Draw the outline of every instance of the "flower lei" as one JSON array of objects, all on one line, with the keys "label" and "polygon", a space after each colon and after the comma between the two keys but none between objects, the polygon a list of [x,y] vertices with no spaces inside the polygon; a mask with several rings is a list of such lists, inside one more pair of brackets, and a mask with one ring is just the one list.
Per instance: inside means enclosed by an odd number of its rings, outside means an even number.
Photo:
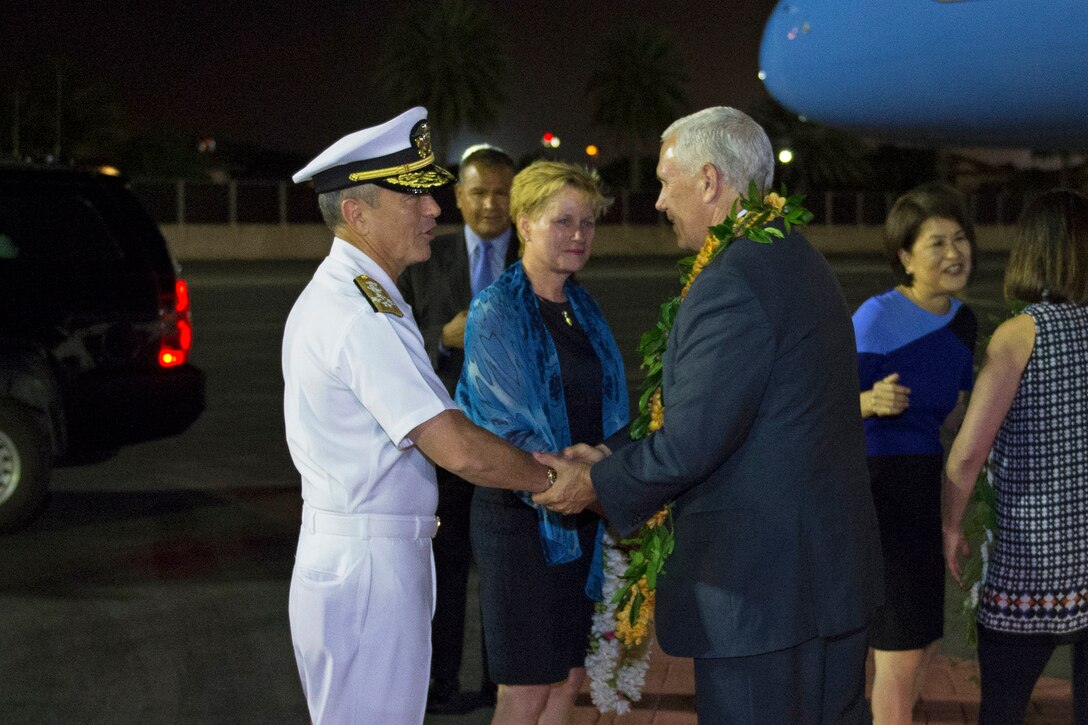
[{"label": "flower lei", "polygon": [[[619,540],[610,529],[603,538],[604,598],[595,607],[586,664],[592,700],[601,713],[625,714],[640,699],[650,654],[649,629],[653,615],[657,577],[664,571],[664,563],[675,547],[671,503],[646,522],[635,537]],[[737,238],[745,237],[757,243],[770,244],[775,237],[783,238],[784,232],[769,224],[782,218],[785,232],[809,222],[813,215],[801,205],[804,196],[788,196],[784,188],[761,197],[754,182],[749,184],[748,193],[737,198],[723,223],[710,228],[704,244],[696,255],[679,261],[681,292],[662,305],[657,324],[642,336],[639,347],[646,376],[640,389],[639,412],[630,428],[631,439],[640,439],[663,427],[665,409],[662,393],[663,355],[680,304],[701,271]]]},{"label": "flower lei", "polygon": [[977,646],[977,619],[979,600],[982,585],[985,580],[990,554],[994,544],[993,533],[996,527],[995,491],[992,480],[992,473],[988,461],[980,473],[968,505],[968,511],[963,520],[963,531],[971,553],[964,561],[961,575],[962,587],[965,591],[962,610],[964,621],[965,643],[971,647]]},{"label": "flower lei", "polygon": [[630,644],[618,634],[619,622],[612,601],[622,586],[622,574],[628,565],[628,556],[613,530],[607,527],[602,542],[604,577],[603,598],[596,603],[591,625],[590,641],[585,664],[590,683],[590,694],[593,703],[601,713],[613,712],[620,716],[630,711],[632,703],[640,700],[649,663],[650,643],[648,639],[637,645]]}]

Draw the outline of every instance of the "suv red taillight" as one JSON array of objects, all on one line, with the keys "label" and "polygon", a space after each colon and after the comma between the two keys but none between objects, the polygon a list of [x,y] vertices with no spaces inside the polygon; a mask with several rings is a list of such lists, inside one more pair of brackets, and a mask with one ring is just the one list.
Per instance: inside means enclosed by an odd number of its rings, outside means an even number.
[{"label": "suv red taillight", "polygon": [[164,332],[160,345],[158,360],[160,367],[167,368],[185,364],[192,342],[192,330],[190,301],[186,282],[180,278],[176,280],[173,293],[160,308],[164,327]]}]

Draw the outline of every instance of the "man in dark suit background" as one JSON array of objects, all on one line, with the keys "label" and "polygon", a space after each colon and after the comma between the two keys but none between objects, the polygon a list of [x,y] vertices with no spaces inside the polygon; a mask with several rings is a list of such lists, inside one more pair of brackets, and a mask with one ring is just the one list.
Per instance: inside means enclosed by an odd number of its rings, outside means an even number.
[{"label": "man in dark suit background", "polygon": [[[512,233],[509,200],[515,162],[501,149],[482,145],[469,148],[462,158],[454,195],[465,224],[460,231],[433,239],[429,260],[409,266],[397,282],[406,301],[410,304],[434,368],[452,396],[464,362],[463,341],[468,306],[472,298],[518,257],[518,244]],[[438,467],[439,500],[437,513],[442,523],[433,543],[436,573],[437,603],[432,625],[432,678],[427,707],[429,713],[458,713],[494,703],[495,686],[486,675],[486,657],[480,694],[460,692],[458,675],[462,660],[467,583],[472,555],[469,534],[469,522],[473,485]]]},{"label": "man in dark suit background", "polygon": [[[871,721],[864,695],[867,621],[881,598],[882,578],[876,520],[868,482],[862,426],[857,403],[857,367],[850,313],[829,265],[801,234],[794,232],[765,245],[740,237],[701,271],[678,310],[663,360],[664,427],[637,442],[615,436],[599,451],[583,445],[567,451],[582,461],[537,456],[559,470],[559,482],[533,499],[567,514],[597,502],[613,526],[629,535],[666,503],[674,501],[675,547],[657,584],[656,631],[665,652],[694,658],[699,723],[859,723]],[[718,106],[681,119],[664,131],[657,172],[662,188],[656,205],[673,223],[679,246],[694,251],[702,247],[708,227],[722,222],[751,180],[764,192],[771,186],[773,151],[762,127],[737,110]]]}]

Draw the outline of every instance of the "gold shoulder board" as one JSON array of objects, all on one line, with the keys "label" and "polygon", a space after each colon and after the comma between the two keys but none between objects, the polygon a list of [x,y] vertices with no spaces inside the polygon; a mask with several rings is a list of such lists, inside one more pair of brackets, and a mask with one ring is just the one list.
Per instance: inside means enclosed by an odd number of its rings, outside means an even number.
[{"label": "gold shoulder board", "polygon": [[402,312],[380,283],[366,275],[362,274],[354,278],[354,283],[376,312],[396,315],[398,317],[404,317]]}]

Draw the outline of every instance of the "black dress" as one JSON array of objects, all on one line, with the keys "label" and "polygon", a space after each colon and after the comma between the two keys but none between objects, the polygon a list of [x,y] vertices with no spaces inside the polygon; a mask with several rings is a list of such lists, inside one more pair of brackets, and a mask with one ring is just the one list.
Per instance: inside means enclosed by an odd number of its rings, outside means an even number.
[{"label": "black dress", "polygon": [[869,456],[868,461],[885,565],[885,604],[877,610],[869,627],[869,645],[879,650],[894,651],[920,649],[943,637],[944,601],[944,567],[940,510],[943,457],[939,454]]},{"label": "black dress", "polygon": [[[471,538],[479,572],[481,605],[489,675],[494,682],[509,685],[553,684],[566,678],[571,668],[583,666],[594,603],[584,592],[600,517],[588,511],[568,519],[577,528],[583,556],[567,564],[549,566],[545,560],[539,532],[537,512],[508,490],[476,488],[471,511]],[[589,341],[571,313],[569,303],[554,303],[540,299],[541,315],[556,347],[563,380],[564,396],[572,441],[598,443],[602,438],[602,416],[601,365]]]}]

